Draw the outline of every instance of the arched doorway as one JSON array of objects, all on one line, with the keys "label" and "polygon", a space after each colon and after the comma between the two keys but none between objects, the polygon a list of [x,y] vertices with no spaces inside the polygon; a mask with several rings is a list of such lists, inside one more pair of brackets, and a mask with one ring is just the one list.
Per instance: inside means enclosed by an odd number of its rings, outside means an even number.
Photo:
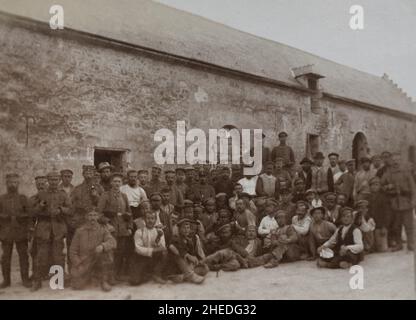
[{"label": "arched doorway", "polygon": [[358,132],[354,137],[352,147],[352,156],[356,161],[356,168],[359,168],[361,158],[369,155],[369,149],[367,139],[363,132]]}]

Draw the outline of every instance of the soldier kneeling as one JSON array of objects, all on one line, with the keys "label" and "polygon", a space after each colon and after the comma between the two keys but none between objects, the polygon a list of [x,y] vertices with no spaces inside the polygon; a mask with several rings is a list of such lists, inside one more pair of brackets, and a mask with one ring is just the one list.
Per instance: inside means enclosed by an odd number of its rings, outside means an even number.
[{"label": "soldier kneeling", "polygon": [[111,286],[108,282],[113,261],[113,251],[116,247],[116,241],[111,235],[107,228],[103,225],[98,223],[99,214],[95,211],[90,211],[87,215],[87,223],[76,230],[70,249],[70,258],[72,263],[71,272],[71,284],[74,289],[82,290],[93,277],[98,275],[103,291],[111,291]]}]

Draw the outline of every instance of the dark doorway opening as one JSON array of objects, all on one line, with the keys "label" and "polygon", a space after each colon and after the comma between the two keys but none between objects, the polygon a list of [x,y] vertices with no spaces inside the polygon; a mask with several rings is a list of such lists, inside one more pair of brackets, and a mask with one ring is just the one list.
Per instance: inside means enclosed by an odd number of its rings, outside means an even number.
[{"label": "dark doorway opening", "polygon": [[360,165],[360,161],[362,157],[368,157],[369,153],[368,143],[366,137],[362,132],[358,132],[354,137],[353,141],[352,150],[352,156],[354,160],[355,158],[356,164],[356,168],[358,169]]},{"label": "dark doorway opening", "polygon": [[127,150],[122,149],[100,148],[95,148],[94,151],[94,165],[97,167],[99,163],[103,162],[107,162],[111,164],[116,172],[124,172],[124,171],[126,167],[126,154]]}]

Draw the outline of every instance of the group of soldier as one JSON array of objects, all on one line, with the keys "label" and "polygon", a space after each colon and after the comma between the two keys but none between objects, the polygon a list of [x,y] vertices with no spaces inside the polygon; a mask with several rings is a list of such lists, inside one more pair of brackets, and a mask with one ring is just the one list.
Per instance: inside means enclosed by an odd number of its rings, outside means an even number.
[{"label": "group of soldier", "polygon": [[[280,144],[271,151],[263,146],[263,169],[261,175],[243,175],[243,167],[236,165],[195,165],[164,170],[159,166],[152,166],[150,176],[148,170],[129,170],[124,174],[116,172],[110,163],[104,162],[97,166],[87,165],[82,166],[83,182],[77,186],[72,186],[73,170],[67,169],[34,178],[38,193],[28,198],[19,192],[19,174],[9,172],[5,177],[7,192],[0,196],[0,239],[2,243],[2,289],[11,286],[11,261],[14,243],[19,257],[21,279],[24,286],[36,292],[48,277],[51,266],[59,266],[68,271],[64,280],[75,289],[82,289],[92,282],[99,283],[104,291],[109,291],[115,283],[125,282],[136,285],[152,280],[162,284],[169,281],[201,283],[209,271],[233,271],[243,268],[265,267],[274,268],[284,261],[316,260],[319,267],[346,268],[359,263],[367,253],[402,250],[403,246],[402,231],[404,225],[408,250],[414,249],[413,216],[416,203],[415,172],[403,167],[401,156],[387,151],[375,156],[344,160],[336,152],[328,155],[328,166],[324,165],[326,157],[320,152],[314,153],[313,159],[303,158],[297,165],[292,148],[286,144],[287,133],[281,132],[279,136]],[[33,269],[30,275],[30,255]]]}]

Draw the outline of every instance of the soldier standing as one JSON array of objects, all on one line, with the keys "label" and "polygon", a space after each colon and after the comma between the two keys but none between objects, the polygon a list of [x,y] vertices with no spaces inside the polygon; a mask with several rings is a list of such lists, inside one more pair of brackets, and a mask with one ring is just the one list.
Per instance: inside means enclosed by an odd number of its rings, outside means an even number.
[{"label": "soldier standing", "polygon": [[114,270],[115,276],[118,280],[122,280],[123,276],[126,275],[130,256],[132,249],[132,237],[133,223],[132,216],[127,195],[121,192],[120,188],[122,184],[123,175],[118,173],[114,173],[111,179],[112,189],[103,193],[99,200],[97,210],[114,228],[117,245],[114,258]]},{"label": "soldier standing", "polygon": [[18,193],[19,179],[18,174],[6,174],[6,181],[7,193],[0,197],[0,238],[2,245],[2,249],[3,253],[1,262],[3,278],[3,282],[0,286],[0,288],[5,288],[11,286],[11,262],[13,247],[15,243],[19,257],[21,278],[24,286],[29,288],[31,284],[29,280],[29,268],[28,245],[28,234],[30,223],[30,219],[28,207],[28,201],[26,196]]},{"label": "soldier standing", "polygon": [[34,213],[37,218],[37,224],[34,233],[37,249],[37,253],[35,259],[37,265],[33,279],[32,291],[36,291],[41,288],[42,273],[49,265],[51,255],[52,265],[59,265],[64,269],[65,264],[64,247],[64,241],[67,231],[67,227],[65,219],[70,213],[70,208],[71,204],[66,192],[58,189],[61,177],[58,171],[49,172],[47,176],[49,186],[47,190],[39,192],[38,196],[38,200],[33,209]]},{"label": "soldier standing", "polygon": [[71,199],[73,210],[73,214],[70,218],[68,222],[67,246],[69,249],[76,229],[83,225],[86,220],[86,214],[91,210],[97,206],[99,198],[104,191],[102,186],[94,181],[94,175],[95,167],[91,165],[86,165],[82,166],[84,181],[79,185],[75,187],[71,194]]}]

